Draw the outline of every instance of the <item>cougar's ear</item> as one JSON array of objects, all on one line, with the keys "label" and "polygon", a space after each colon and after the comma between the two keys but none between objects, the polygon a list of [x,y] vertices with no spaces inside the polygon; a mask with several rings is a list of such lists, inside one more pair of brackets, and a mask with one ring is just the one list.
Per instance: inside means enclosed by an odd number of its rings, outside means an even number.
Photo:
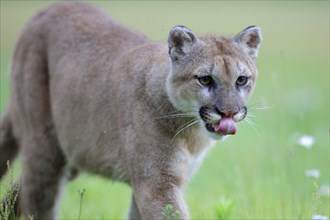
[{"label": "cougar's ear", "polygon": [[262,40],[261,31],[259,27],[255,26],[250,26],[248,27],[239,33],[233,38],[235,40],[234,41],[243,46],[243,47],[247,53],[249,55],[254,59],[257,57],[258,53],[258,49]]},{"label": "cougar's ear", "polygon": [[198,42],[199,41],[197,37],[191,30],[184,26],[180,25],[173,27],[170,31],[168,39],[169,54],[172,60],[176,60],[181,56],[189,52],[191,48],[191,46]]}]

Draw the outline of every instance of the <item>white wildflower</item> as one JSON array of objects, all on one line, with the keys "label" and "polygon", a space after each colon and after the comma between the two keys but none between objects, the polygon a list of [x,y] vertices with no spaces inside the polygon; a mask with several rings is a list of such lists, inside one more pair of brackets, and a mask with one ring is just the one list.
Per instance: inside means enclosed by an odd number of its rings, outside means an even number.
[{"label": "white wildflower", "polygon": [[307,149],[311,149],[315,142],[315,140],[313,136],[307,135],[303,135],[299,137],[297,141],[297,145],[298,144],[303,147]]},{"label": "white wildflower", "polygon": [[320,187],[319,191],[319,195],[322,196],[326,197],[330,197],[330,187],[329,183],[325,184],[324,184]]},{"label": "white wildflower", "polygon": [[328,220],[330,219],[326,216],[324,216],[316,214],[317,215],[313,215],[312,218],[312,220]]},{"label": "white wildflower", "polygon": [[305,176],[310,177],[318,178],[320,175],[320,171],[316,169],[312,169],[308,170],[305,170]]}]

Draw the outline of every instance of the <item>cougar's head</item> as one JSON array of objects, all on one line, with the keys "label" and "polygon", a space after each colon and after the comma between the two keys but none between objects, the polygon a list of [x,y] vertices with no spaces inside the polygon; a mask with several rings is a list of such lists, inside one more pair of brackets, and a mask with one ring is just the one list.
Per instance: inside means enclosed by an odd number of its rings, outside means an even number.
[{"label": "cougar's head", "polygon": [[236,133],[236,123],[244,119],[247,113],[246,101],[250,96],[254,88],[258,74],[255,61],[262,38],[259,27],[251,26],[242,31],[234,37],[224,37],[208,36],[199,38],[190,30],[183,26],[174,26],[170,32],[168,40],[169,52],[171,63],[171,71],[167,79],[167,92],[171,102],[177,109],[189,114],[198,119],[205,132],[214,139],[218,139],[226,135],[231,135]]}]

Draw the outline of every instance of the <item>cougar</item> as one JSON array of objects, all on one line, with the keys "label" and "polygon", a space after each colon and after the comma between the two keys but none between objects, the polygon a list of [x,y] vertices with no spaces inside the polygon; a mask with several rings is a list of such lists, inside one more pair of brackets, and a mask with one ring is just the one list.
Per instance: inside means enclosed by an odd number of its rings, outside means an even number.
[{"label": "cougar", "polygon": [[174,26],[169,32],[167,42],[156,43],[107,16],[104,12],[85,3],[73,2],[59,2],[41,11],[28,22],[18,39],[11,63],[9,103],[1,119],[1,148],[0,175],[5,175],[7,161],[13,161],[19,152],[22,156],[22,173],[19,179],[19,196],[17,204],[17,211],[26,218],[30,215],[35,219],[55,219],[60,188],[73,170],[89,172],[129,184],[132,188],[131,204],[127,219],[162,219],[164,206],[170,205],[180,213],[180,219],[188,219],[189,215],[183,197],[184,188],[202,161],[205,154],[215,141],[236,133],[237,129],[236,124],[245,118],[248,110],[246,103],[254,88],[258,74],[255,61],[262,38],[259,27],[250,26],[232,37],[211,35],[199,36],[185,26]]}]

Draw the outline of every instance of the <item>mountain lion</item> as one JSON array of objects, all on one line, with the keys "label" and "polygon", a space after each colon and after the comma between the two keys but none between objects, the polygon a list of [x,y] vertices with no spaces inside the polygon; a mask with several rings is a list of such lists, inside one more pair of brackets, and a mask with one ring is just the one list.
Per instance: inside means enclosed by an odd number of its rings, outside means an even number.
[{"label": "mountain lion", "polygon": [[59,2],[38,13],[26,26],[17,42],[12,61],[9,105],[1,119],[1,141],[0,176],[5,174],[7,161],[13,161],[19,152],[22,156],[22,173],[19,180],[20,188],[17,209],[25,217],[32,215],[34,219],[55,219],[59,190],[72,170],[89,172],[129,184],[132,188],[131,208],[128,215],[128,219],[155,219],[164,218],[163,209],[168,204],[180,212],[180,218],[187,219],[188,213],[183,198],[183,190],[201,162],[203,157],[214,141],[236,133],[236,123],[244,119],[247,113],[246,102],[252,92],[258,75],[255,61],[262,37],[258,27],[250,26],[233,37],[211,36],[198,37],[189,29],[183,26],[175,26],[170,30],[167,43],[154,43],[143,36],[111,19],[103,12],[85,3],[73,2]]}]

